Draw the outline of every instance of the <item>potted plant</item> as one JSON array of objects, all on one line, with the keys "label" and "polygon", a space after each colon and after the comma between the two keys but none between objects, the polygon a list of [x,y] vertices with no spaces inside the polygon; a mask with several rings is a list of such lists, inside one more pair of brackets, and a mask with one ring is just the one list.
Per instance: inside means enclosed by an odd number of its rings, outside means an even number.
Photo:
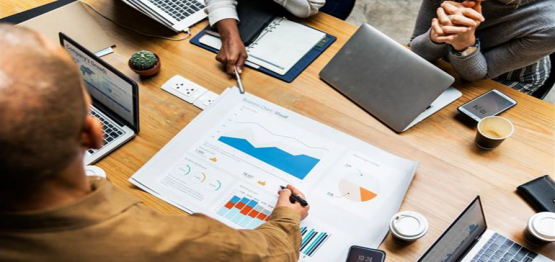
[{"label": "potted plant", "polygon": [[161,63],[159,57],[155,54],[149,51],[142,50],[133,54],[129,60],[128,65],[133,71],[141,76],[151,76],[155,75],[159,72],[161,67]]}]

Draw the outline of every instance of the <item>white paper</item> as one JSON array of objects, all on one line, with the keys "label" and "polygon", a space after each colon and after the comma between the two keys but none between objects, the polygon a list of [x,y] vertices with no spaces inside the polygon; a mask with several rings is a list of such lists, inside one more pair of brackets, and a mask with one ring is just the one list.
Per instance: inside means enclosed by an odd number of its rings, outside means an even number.
[{"label": "white paper", "polygon": [[[261,66],[280,75],[284,75],[309,52],[326,36],[325,33],[319,31],[298,23],[290,21],[284,18],[276,18],[260,35],[257,40],[246,48],[248,55],[247,61],[249,66],[257,68]],[[222,45],[221,39],[214,35],[206,34],[199,39],[199,42],[215,49],[220,50]]]},{"label": "white paper", "polygon": [[285,74],[327,35],[322,32],[298,23],[290,21],[284,18],[276,18],[261,34],[257,40],[247,47],[247,51],[249,55],[249,61],[269,69],[281,75]]},{"label": "white paper", "polygon": [[[198,212],[206,214],[232,227],[252,229],[261,224],[274,207],[280,185],[292,184],[304,192],[311,207],[309,217],[300,224],[304,239],[314,235],[309,242],[301,246],[301,261],[344,261],[351,244],[377,248],[387,233],[389,220],[398,210],[419,163],[400,158],[348,135],[250,94],[241,95],[236,87],[225,91],[208,109],[203,112],[178,134],[131,178],[131,182],[162,199],[188,212]],[[239,209],[232,202],[237,199],[249,199],[250,208]],[[246,217],[240,213],[248,210]]]}]

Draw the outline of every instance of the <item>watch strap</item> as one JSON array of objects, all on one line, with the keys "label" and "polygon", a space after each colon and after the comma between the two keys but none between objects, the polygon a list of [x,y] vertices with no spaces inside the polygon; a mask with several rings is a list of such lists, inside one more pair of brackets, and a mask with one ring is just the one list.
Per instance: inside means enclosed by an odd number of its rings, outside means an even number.
[{"label": "watch strap", "polygon": [[448,49],[450,53],[454,55],[454,56],[463,57],[468,56],[475,52],[476,50],[480,48],[480,42],[478,38],[477,38],[474,45],[470,46],[465,49],[461,51],[456,50],[452,45],[449,45]]}]

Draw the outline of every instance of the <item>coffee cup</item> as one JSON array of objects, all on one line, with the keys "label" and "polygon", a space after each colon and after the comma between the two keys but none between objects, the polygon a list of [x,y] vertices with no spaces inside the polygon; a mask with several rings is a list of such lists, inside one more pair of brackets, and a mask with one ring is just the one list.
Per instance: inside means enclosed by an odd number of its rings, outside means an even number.
[{"label": "coffee cup", "polygon": [[542,245],[550,243],[555,242],[555,213],[551,212],[541,212],[536,214],[529,218],[526,228],[524,232],[524,238],[530,243],[536,245]]},{"label": "coffee cup", "polygon": [[412,242],[422,237],[427,233],[428,229],[428,222],[426,218],[422,215],[416,212],[410,211],[404,211],[396,214],[391,218],[390,223],[390,230],[394,238],[406,242]]},{"label": "coffee cup", "polygon": [[507,119],[502,117],[496,116],[491,116],[483,118],[479,121],[477,129],[477,134],[475,140],[475,144],[480,148],[486,150],[491,150],[499,146],[502,142],[513,134],[514,130],[514,125]]}]

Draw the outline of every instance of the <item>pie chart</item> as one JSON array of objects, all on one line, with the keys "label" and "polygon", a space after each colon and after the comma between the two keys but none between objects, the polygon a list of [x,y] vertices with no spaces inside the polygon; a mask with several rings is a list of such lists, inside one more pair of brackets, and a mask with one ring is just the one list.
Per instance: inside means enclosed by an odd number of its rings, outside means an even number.
[{"label": "pie chart", "polygon": [[349,200],[357,202],[364,202],[369,201],[373,199],[378,196],[379,190],[379,183],[377,178],[372,175],[364,173],[358,170],[350,168],[350,169],[346,176],[339,181],[339,190],[342,196],[343,197]]}]

